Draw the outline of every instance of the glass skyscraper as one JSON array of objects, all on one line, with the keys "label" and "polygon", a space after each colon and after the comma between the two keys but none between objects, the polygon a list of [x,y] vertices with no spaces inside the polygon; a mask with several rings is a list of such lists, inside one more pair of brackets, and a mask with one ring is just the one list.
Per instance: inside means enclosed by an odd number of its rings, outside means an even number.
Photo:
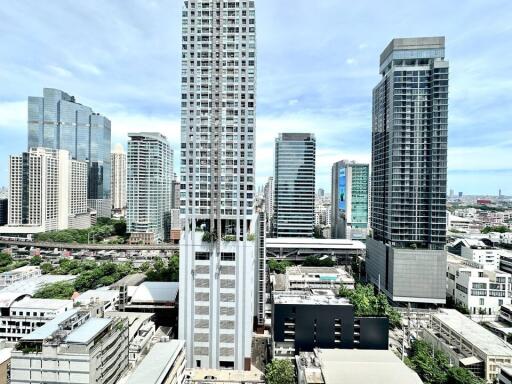
[{"label": "glass skyscraper", "polygon": [[368,199],[369,177],[369,168],[368,164],[359,164],[355,162],[345,161],[340,161],[333,164],[332,171],[331,214],[331,238],[360,240],[365,242],[368,232]]},{"label": "glass skyscraper", "polygon": [[110,202],[111,194],[110,188],[111,166],[110,162],[111,138],[111,121],[105,117],[93,112],[91,108],[76,102],[75,97],[56,89],[44,88],[42,97],[28,97],[28,148],[41,147],[55,149],[66,149],[71,155],[72,159],[88,162],[88,204],[98,210],[98,216],[110,216],[111,206]]},{"label": "glass skyscraper", "polygon": [[274,197],[274,215],[273,224],[275,237],[312,237],[314,228],[315,188],[316,140],[313,134],[305,133],[281,133],[275,142]]},{"label": "glass skyscraper", "polygon": [[373,91],[372,166],[371,192],[372,198],[371,238],[367,241],[367,271],[369,280],[381,289],[394,301],[422,303],[445,303],[445,291],[446,254],[444,250],[446,239],[446,201],[448,105],[448,62],[444,60],[445,52],[445,37],[393,39],[380,56],[380,71],[382,79]]}]

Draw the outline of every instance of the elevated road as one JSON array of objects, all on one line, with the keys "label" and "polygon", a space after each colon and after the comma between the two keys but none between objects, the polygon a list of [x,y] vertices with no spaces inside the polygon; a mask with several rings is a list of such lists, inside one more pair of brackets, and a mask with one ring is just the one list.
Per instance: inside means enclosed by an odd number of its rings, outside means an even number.
[{"label": "elevated road", "polygon": [[9,246],[28,247],[32,247],[44,249],[75,250],[91,250],[98,251],[103,250],[108,251],[112,250],[117,251],[138,251],[149,250],[172,251],[179,250],[179,245],[171,244],[136,245],[122,244],[88,244],[68,243],[44,242],[12,240],[0,239],[0,245]]}]

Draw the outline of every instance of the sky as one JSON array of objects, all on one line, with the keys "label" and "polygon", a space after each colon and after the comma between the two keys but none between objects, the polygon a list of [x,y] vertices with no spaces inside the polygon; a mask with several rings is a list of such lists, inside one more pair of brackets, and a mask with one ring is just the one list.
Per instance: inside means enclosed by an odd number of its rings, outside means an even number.
[{"label": "sky", "polygon": [[[372,0],[256,0],[258,80],[257,86],[256,161],[257,184],[261,185],[273,172],[273,150],[275,138],[279,132],[313,132],[317,140],[317,187],[330,191],[330,171],[333,162],[343,159],[369,162],[371,147],[371,93],[380,78],[378,71],[380,53],[393,37],[446,36],[446,59],[450,61],[448,178],[448,188],[468,194],[497,194],[500,187],[504,194],[512,195],[512,0],[413,1],[409,0],[376,1]],[[175,150],[175,171],[179,173],[178,164],[180,134],[181,0],[56,0],[52,1],[24,0],[7,2],[0,10],[0,185],[7,185],[8,156],[26,150],[27,96],[42,96],[43,87],[62,89],[112,121],[112,147],[117,143],[126,144],[128,132],[158,131],[166,135]]]}]

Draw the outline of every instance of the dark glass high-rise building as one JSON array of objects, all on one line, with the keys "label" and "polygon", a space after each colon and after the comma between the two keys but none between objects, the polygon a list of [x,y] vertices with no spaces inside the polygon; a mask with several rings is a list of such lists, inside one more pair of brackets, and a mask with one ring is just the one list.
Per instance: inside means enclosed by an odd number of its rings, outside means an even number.
[{"label": "dark glass high-rise building", "polygon": [[110,189],[111,167],[110,153],[111,149],[111,121],[105,117],[93,112],[91,108],[76,102],[75,97],[56,89],[44,88],[42,97],[28,97],[28,148],[44,147],[54,149],[63,149],[68,150],[74,160],[86,161],[88,165],[88,196],[89,206],[97,210],[99,216],[110,216],[111,203],[110,205],[111,193]]},{"label": "dark glass high-rise building", "polygon": [[394,301],[421,303],[445,303],[445,284],[446,254],[444,250],[446,239],[447,124],[448,112],[448,63],[445,59],[445,37],[429,37],[424,38],[402,38],[392,40],[380,56],[380,71],[382,79],[373,91],[372,161],[371,204],[371,236],[367,244],[367,271],[369,280],[380,288]]},{"label": "dark glass high-rise building", "polygon": [[309,133],[280,133],[275,143],[274,195],[274,232],[276,237],[312,237],[314,228],[316,143],[314,135]]}]

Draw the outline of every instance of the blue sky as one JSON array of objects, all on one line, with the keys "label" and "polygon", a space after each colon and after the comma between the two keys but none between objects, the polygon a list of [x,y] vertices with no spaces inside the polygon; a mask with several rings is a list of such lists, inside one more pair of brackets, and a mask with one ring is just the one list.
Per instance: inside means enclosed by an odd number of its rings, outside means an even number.
[{"label": "blue sky", "polygon": [[[393,37],[445,35],[447,40],[447,58],[450,62],[449,167],[448,188],[468,194],[497,194],[498,187],[512,196],[512,0],[427,1],[257,0],[258,69],[257,116],[257,172],[259,184],[272,174],[273,142],[278,132],[289,131],[315,132],[317,139],[317,186],[330,190],[330,164],[342,158],[369,162],[371,137],[371,90],[379,82],[378,66],[379,54]],[[179,127],[181,0],[149,1],[145,0],[31,1],[11,1],[0,9],[0,186],[7,183],[8,154],[21,152],[26,146],[26,100],[28,95],[41,96],[43,87],[59,87],[112,120],[113,134],[112,144],[125,143],[128,131],[160,131],[166,135],[175,149],[179,149],[180,131]]]}]

